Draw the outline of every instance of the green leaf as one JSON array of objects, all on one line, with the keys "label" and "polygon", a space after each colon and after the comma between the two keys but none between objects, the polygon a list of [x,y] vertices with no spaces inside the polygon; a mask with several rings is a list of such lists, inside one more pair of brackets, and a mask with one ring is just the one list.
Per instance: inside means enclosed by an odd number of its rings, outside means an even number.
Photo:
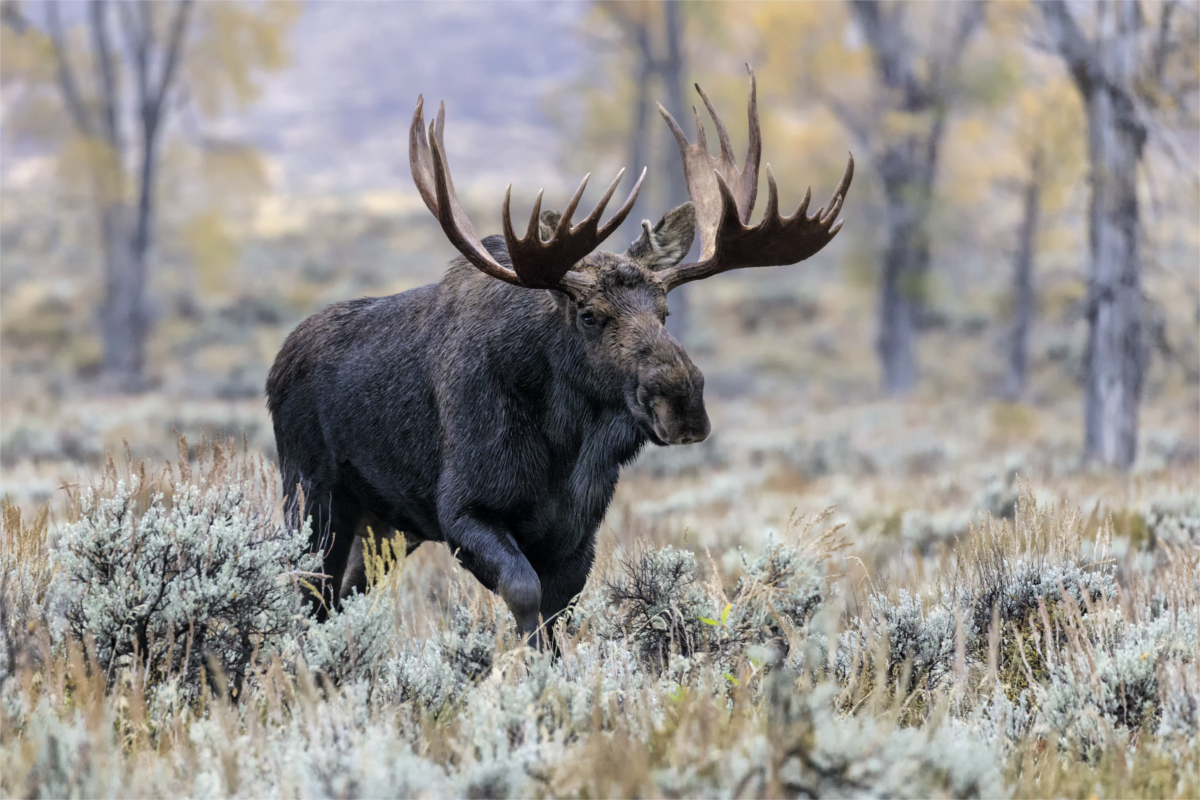
[{"label": "green leaf", "polygon": [[731,603],[727,603],[721,613],[720,622],[723,627],[727,622],[731,611],[732,605]]},{"label": "green leaf", "polygon": [[718,622],[717,620],[705,617],[700,617],[699,621],[708,625],[716,627],[721,625],[722,623]]},{"label": "green leaf", "polygon": [[723,676],[737,686],[740,686],[740,682],[737,678],[732,675],[728,673],[724,673]]}]

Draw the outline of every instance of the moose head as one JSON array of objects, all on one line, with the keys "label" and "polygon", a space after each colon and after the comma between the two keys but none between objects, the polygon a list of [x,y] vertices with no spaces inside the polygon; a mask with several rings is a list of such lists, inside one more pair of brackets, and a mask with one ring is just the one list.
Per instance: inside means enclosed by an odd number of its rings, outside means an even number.
[{"label": "moose head", "polygon": [[[808,217],[811,189],[792,216],[779,215],[777,185],[767,165],[768,199],[762,220],[749,225],[758,189],[761,142],[754,73],[750,72],[748,153],[739,170],[724,123],[706,93],[696,85],[719,136],[719,156],[710,156],[698,110],[696,114],[697,142],[691,144],[675,119],[660,105],[659,110],[677,140],[691,201],[669,212],[655,225],[643,220],[641,234],[623,254],[597,250],[629,215],[646,175],[645,169],[615,216],[601,226],[601,217],[625,171],[620,171],[590,214],[573,226],[573,216],[591,175],[585,176],[563,212],[541,211],[542,191],[537,195],[524,237],[517,236],[511,218],[511,183],[505,194],[502,211],[503,235],[509,264],[491,253],[479,238],[455,194],[444,145],[445,103],[426,133],[420,97],[410,131],[410,165],[418,191],[450,241],[471,264],[493,278],[522,288],[550,290],[565,320],[582,342],[589,368],[583,373],[591,391],[600,395],[619,393],[647,438],[658,445],[695,443],[708,438],[710,426],[703,400],[704,378],[682,347],[666,330],[667,294],[676,287],[733,269],[793,264],[813,256],[837,234],[843,222],[836,221],[853,176],[853,156],[828,205]],[[700,260],[681,264],[691,247],[698,227],[701,241]]]}]

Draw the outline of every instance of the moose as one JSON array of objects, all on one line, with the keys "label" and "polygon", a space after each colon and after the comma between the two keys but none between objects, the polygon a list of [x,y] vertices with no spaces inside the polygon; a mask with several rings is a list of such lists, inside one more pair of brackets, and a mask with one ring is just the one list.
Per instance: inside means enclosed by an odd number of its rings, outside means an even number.
[{"label": "moose", "polygon": [[[719,156],[710,155],[699,113],[695,108],[697,142],[691,144],[672,115],[658,107],[679,145],[690,201],[641,226],[641,234],[622,254],[597,250],[631,212],[646,173],[645,168],[620,209],[602,226],[601,215],[623,176],[622,169],[588,217],[571,224],[589,176],[585,177],[561,214],[542,210],[539,192],[524,237],[514,231],[510,213],[511,184],[502,205],[503,235],[480,239],[455,194],[444,144],[445,103],[426,133],[421,96],[410,127],[409,162],[418,192],[460,254],[440,282],[387,297],[369,297],[337,303],[303,321],[286,339],[269,375],[266,387],[286,493],[302,519],[312,518],[312,551],[322,553],[324,577],[312,602],[320,620],[354,587],[365,589],[361,575],[346,572],[353,544],[368,531],[402,532],[409,551],[426,541],[447,543],[462,566],[505,601],[527,642],[542,645],[541,622],[551,623],[583,589],[594,559],[597,532],[622,470],[648,442],[661,446],[698,443],[710,435],[702,373],[664,326],[670,290],[733,269],[796,264],[820,251],[840,230],[839,214],[853,175],[853,155],[828,205],[808,217],[811,188],[793,216],[780,216],[776,183],[767,165],[767,203],[761,222],[748,225],[758,189],[761,143],[754,72],[749,67],[749,146],[740,171],[725,127],[707,93],[695,85],[719,136]],[[682,264],[698,228],[701,246],[699,261]]]}]

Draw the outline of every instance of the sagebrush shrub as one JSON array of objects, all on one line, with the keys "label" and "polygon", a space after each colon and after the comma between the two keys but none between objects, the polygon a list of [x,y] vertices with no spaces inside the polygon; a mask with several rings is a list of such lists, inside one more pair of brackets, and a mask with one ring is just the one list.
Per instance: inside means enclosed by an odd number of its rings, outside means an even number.
[{"label": "sagebrush shrub", "polygon": [[793,631],[805,626],[824,599],[824,586],[822,570],[819,564],[798,548],[772,541],[760,555],[746,566],[745,575],[739,579],[731,603],[733,612],[744,626],[755,632],[754,639],[761,642],[767,639],[786,641],[788,631],[784,629],[785,625]]},{"label": "sagebrush shrub", "polygon": [[78,498],[78,520],[64,530],[53,559],[57,570],[52,589],[75,641],[93,643],[98,668],[113,681],[123,669],[137,669],[146,685],[159,684],[179,674],[185,686],[196,687],[202,668],[219,681],[222,672],[233,690],[240,689],[255,653],[267,654],[294,631],[302,611],[298,578],[318,565],[307,553],[309,529],[288,529],[278,507],[274,472],[248,456],[231,459],[216,449],[210,469],[193,480],[189,469],[176,481],[148,484],[137,474],[118,480],[114,469],[101,488],[87,487]]},{"label": "sagebrush shrub", "polygon": [[323,675],[335,683],[365,679],[393,653],[403,634],[393,607],[392,586],[382,586],[367,595],[354,594],[344,599],[339,610],[332,611],[322,624],[308,624],[301,640],[300,649],[308,668]]},{"label": "sagebrush shrub", "polygon": [[1192,495],[1160,499],[1152,504],[1144,516],[1147,529],[1155,541],[1169,543],[1178,546],[1200,546],[1200,497]]},{"label": "sagebrush shrub", "polygon": [[0,682],[15,673],[21,662],[32,660],[35,652],[31,628],[41,621],[47,588],[53,575],[47,532],[49,515],[47,506],[38,513],[30,524],[26,524],[19,509],[5,499],[0,502]]},{"label": "sagebrush shrub", "polygon": [[598,620],[601,635],[611,638],[624,638],[634,646],[641,655],[659,666],[665,665],[671,653],[690,655],[703,649],[709,638],[709,628],[700,620],[713,614],[713,604],[699,585],[695,556],[689,551],[668,547],[661,549],[643,549],[624,562],[621,574],[606,581],[603,586],[604,603],[611,607],[611,615],[602,615]]}]

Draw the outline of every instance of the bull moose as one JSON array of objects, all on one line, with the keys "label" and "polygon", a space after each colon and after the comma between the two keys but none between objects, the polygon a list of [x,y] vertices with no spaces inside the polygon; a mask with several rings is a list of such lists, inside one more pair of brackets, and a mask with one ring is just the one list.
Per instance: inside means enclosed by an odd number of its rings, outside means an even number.
[{"label": "bull moose", "polygon": [[[410,166],[420,196],[460,254],[440,282],[387,297],[364,298],[337,303],[305,320],[288,336],[270,372],[266,388],[287,495],[304,498],[300,513],[313,519],[313,549],[323,554],[324,574],[317,616],[338,605],[353,540],[367,529],[402,531],[410,550],[427,541],[445,542],[479,582],[502,597],[528,641],[540,644],[539,619],[552,621],[583,588],[594,559],[596,533],[613,495],[621,469],[649,442],[661,446],[702,442],[711,431],[703,399],[704,376],[664,326],[671,289],[732,269],[795,264],[820,251],[842,227],[837,219],[854,172],[852,155],[828,205],[807,217],[811,189],[790,218],[779,215],[776,183],[767,165],[768,202],[761,223],[748,225],[757,194],[761,145],[753,70],[749,70],[749,146],[743,168],[739,171],[724,124],[704,90],[695,86],[714,123],[721,153],[710,156],[698,110],[694,145],[662,105],[660,111],[678,143],[691,201],[667,212],[656,225],[644,220],[640,236],[622,254],[596,250],[629,214],[645,176],[645,170],[618,211],[601,226],[601,216],[624,173],[618,174],[592,212],[575,226],[571,220],[587,183],[586,176],[562,213],[541,210],[540,192],[523,238],[515,233],[510,216],[511,184],[503,202],[503,235],[480,239],[456,196],[443,143],[445,104],[426,133],[421,97],[410,128]],[[701,242],[700,260],[681,264],[698,228]]]}]

